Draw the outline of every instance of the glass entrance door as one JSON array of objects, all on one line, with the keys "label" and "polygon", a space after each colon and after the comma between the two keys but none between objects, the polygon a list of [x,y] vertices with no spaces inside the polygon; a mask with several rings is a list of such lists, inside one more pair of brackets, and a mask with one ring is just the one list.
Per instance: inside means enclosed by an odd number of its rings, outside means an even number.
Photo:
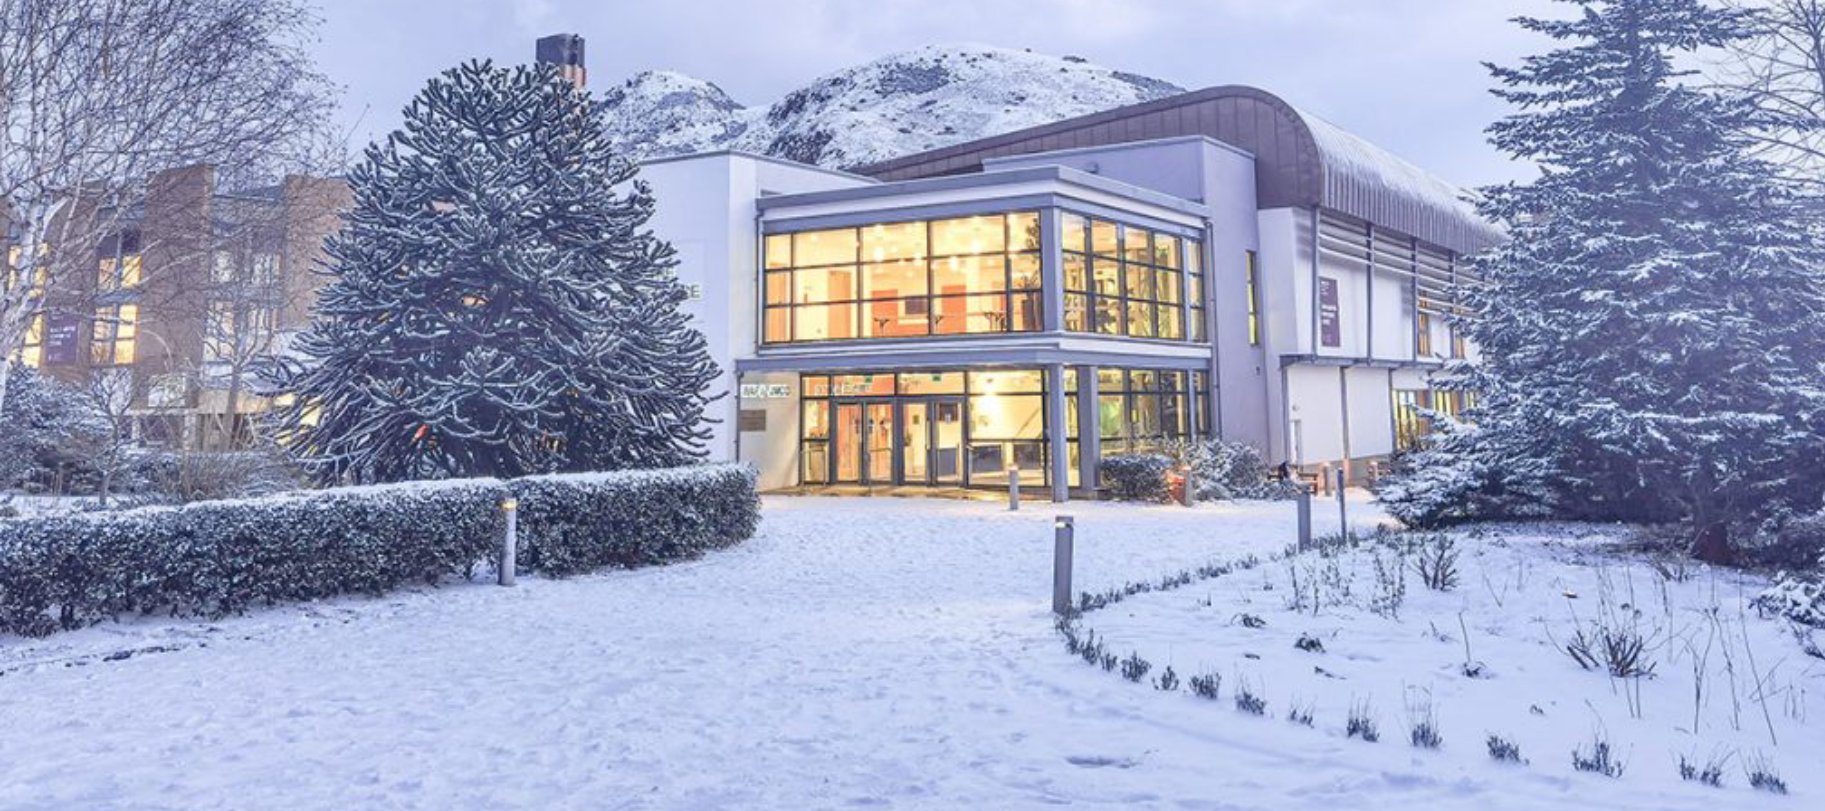
[{"label": "glass entrance door", "polygon": [[921,401],[910,401],[902,404],[901,419],[901,454],[902,484],[921,485],[929,483],[930,425],[928,403]]},{"label": "glass entrance door", "polygon": [[897,425],[895,417],[895,404],[891,402],[871,402],[866,405],[867,423],[866,464],[868,485],[890,485],[895,483],[896,443]]},{"label": "glass entrance door", "polygon": [[833,454],[835,461],[835,472],[834,481],[840,483],[856,483],[861,481],[863,448],[863,416],[861,403],[837,403]]},{"label": "glass entrance door", "polygon": [[963,485],[964,413],[963,399],[935,399],[930,402],[931,416],[930,481],[935,484],[948,485]]}]

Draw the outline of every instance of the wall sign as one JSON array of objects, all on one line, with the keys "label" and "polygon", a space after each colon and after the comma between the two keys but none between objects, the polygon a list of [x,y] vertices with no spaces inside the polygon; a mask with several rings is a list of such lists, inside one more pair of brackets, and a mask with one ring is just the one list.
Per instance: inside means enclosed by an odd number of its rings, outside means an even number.
[{"label": "wall sign", "polygon": [[1319,280],[1319,306],[1320,334],[1322,345],[1326,347],[1341,347],[1340,310],[1337,280],[1322,276]]},{"label": "wall sign", "polygon": [[743,409],[738,412],[738,422],[739,430],[743,432],[763,432],[767,430],[767,412],[762,409]]},{"label": "wall sign", "polygon": [[81,320],[70,314],[50,313],[45,316],[43,360],[44,365],[69,365],[77,362]]},{"label": "wall sign", "polygon": [[790,385],[781,383],[773,384],[741,384],[739,391],[739,398],[746,400],[784,399],[791,397]]}]

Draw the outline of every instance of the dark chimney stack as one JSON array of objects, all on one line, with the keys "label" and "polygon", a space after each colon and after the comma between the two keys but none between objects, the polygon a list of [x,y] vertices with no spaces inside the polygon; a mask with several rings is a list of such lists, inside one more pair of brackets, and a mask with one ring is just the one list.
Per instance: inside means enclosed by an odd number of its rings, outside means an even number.
[{"label": "dark chimney stack", "polygon": [[586,85],[587,74],[585,64],[584,38],[575,34],[556,34],[538,39],[536,43],[536,62],[543,64],[551,64],[556,66],[559,75],[571,81],[580,89]]}]

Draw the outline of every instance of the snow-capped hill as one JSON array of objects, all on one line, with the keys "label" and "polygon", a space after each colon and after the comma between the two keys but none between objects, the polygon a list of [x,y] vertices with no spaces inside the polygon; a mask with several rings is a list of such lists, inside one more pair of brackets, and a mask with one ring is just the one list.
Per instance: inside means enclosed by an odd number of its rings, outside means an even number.
[{"label": "snow-capped hill", "polygon": [[1096,65],[1075,57],[1058,57],[982,45],[926,46],[823,76],[765,108],[741,106],[713,84],[671,72],[642,73],[606,95],[617,144],[635,157],[652,157],[731,147],[834,168],[864,164],[1184,92],[1172,83]]},{"label": "snow-capped hill", "polygon": [[708,144],[723,144],[740,135],[747,126],[746,110],[715,84],[672,71],[650,71],[637,74],[622,84],[602,94],[602,100],[609,110],[611,132],[617,145],[641,157],[701,151]]}]

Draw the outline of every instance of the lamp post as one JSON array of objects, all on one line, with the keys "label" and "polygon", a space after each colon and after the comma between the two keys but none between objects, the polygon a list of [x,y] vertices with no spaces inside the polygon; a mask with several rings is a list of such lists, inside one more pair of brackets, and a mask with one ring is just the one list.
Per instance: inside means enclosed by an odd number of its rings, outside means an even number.
[{"label": "lamp post", "polygon": [[1008,470],[1009,480],[1009,511],[1018,511],[1020,500],[1020,469],[1017,463],[1010,466]]}]

